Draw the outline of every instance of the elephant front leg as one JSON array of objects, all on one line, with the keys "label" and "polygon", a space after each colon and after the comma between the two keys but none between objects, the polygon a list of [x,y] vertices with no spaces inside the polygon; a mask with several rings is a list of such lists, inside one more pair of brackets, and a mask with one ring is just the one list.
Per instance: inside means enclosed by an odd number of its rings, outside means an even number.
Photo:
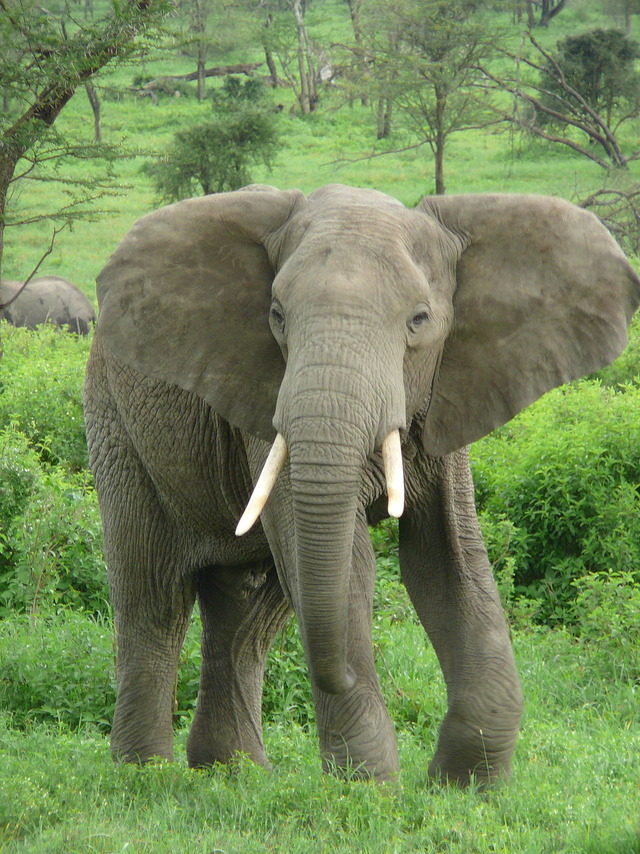
[{"label": "elephant front leg", "polygon": [[197,589],[203,628],[201,677],[196,710],[187,745],[188,762],[193,767],[206,767],[218,762],[225,763],[239,753],[247,754],[258,764],[269,765],[262,741],[261,708],[262,688],[266,657],[275,637],[291,612],[282,592],[272,561],[264,564],[242,567],[220,567],[203,570],[198,574]]},{"label": "elephant front leg", "polygon": [[350,587],[348,638],[348,658],[350,670],[355,679],[353,687],[341,694],[328,694],[313,686],[317,723],[324,771],[347,773],[359,778],[372,778],[380,782],[392,780],[397,776],[399,767],[396,737],[380,688],[374,662],[372,639],[372,604],[375,573],[375,560],[364,515],[359,513],[356,525]]},{"label": "elephant front leg", "polygon": [[165,589],[150,572],[142,572],[141,562],[149,559],[138,555],[137,562],[127,564],[136,568],[136,572],[111,571],[111,587],[115,616],[117,655],[117,698],[111,736],[111,748],[114,759],[144,763],[152,757],[173,758],[173,712],[178,661],[195,597],[192,586],[169,570]]},{"label": "elephant front leg", "polygon": [[400,561],[403,580],[423,625],[436,650],[447,686],[448,710],[440,730],[438,746],[429,770],[431,775],[466,784],[473,778],[482,785],[509,776],[523,705],[523,701],[508,629],[476,518],[473,488],[466,449],[441,459],[428,460],[411,484],[412,504],[400,521]]}]

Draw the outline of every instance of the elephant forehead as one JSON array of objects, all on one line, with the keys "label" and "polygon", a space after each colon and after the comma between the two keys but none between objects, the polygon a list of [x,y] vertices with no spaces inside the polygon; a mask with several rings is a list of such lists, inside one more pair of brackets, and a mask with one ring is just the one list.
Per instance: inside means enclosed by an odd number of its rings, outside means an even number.
[{"label": "elephant forehead", "polygon": [[416,264],[404,246],[396,243],[375,244],[371,246],[356,245],[341,241],[332,243],[317,243],[312,246],[302,246],[287,261],[276,276],[273,285],[273,293],[284,305],[303,301],[307,305],[361,305],[370,309],[377,305],[388,308],[393,304],[404,305],[407,300],[417,300],[429,296],[429,285],[424,270]]}]

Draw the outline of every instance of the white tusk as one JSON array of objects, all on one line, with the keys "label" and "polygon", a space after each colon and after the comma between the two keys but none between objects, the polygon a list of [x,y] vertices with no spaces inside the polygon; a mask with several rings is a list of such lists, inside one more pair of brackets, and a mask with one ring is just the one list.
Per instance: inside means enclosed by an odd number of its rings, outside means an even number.
[{"label": "white tusk", "polygon": [[401,445],[399,430],[395,428],[385,439],[382,445],[382,455],[386,481],[388,501],[388,515],[398,518],[402,515],[404,508],[404,478]]},{"label": "white tusk", "polygon": [[236,536],[241,536],[248,532],[254,525],[263,509],[287,457],[287,449],[285,441],[282,435],[278,433],[273,444],[246,508],[236,528]]}]

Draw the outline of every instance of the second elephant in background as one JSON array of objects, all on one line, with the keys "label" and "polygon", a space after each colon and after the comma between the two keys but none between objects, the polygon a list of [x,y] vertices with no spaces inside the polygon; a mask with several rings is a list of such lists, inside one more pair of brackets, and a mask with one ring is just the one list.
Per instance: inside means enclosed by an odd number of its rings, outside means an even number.
[{"label": "second elephant in background", "polygon": [[15,300],[10,302],[22,286],[22,282],[10,280],[0,281],[0,316],[15,326],[33,329],[42,324],[49,323],[80,335],[87,335],[96,319],[95,310],[86,295],[75,285],[63,278],[56,276],[45,276],[32,279]]}]

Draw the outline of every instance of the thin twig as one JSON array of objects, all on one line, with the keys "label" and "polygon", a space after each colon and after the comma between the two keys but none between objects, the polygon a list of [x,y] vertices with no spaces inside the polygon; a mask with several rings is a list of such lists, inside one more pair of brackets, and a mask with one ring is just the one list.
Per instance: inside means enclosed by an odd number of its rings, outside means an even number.
[{"label": "thin twig", "polygon": [[0,303],[0,312],[5,310],[7,308],[19,297],[36,274],[44,261],[52,252],[56,238],[67,226],[70,223],[66,222],[59,228],[54,227],[49,247],[44,253],[22,285],[12,297],[5,303]]}]

